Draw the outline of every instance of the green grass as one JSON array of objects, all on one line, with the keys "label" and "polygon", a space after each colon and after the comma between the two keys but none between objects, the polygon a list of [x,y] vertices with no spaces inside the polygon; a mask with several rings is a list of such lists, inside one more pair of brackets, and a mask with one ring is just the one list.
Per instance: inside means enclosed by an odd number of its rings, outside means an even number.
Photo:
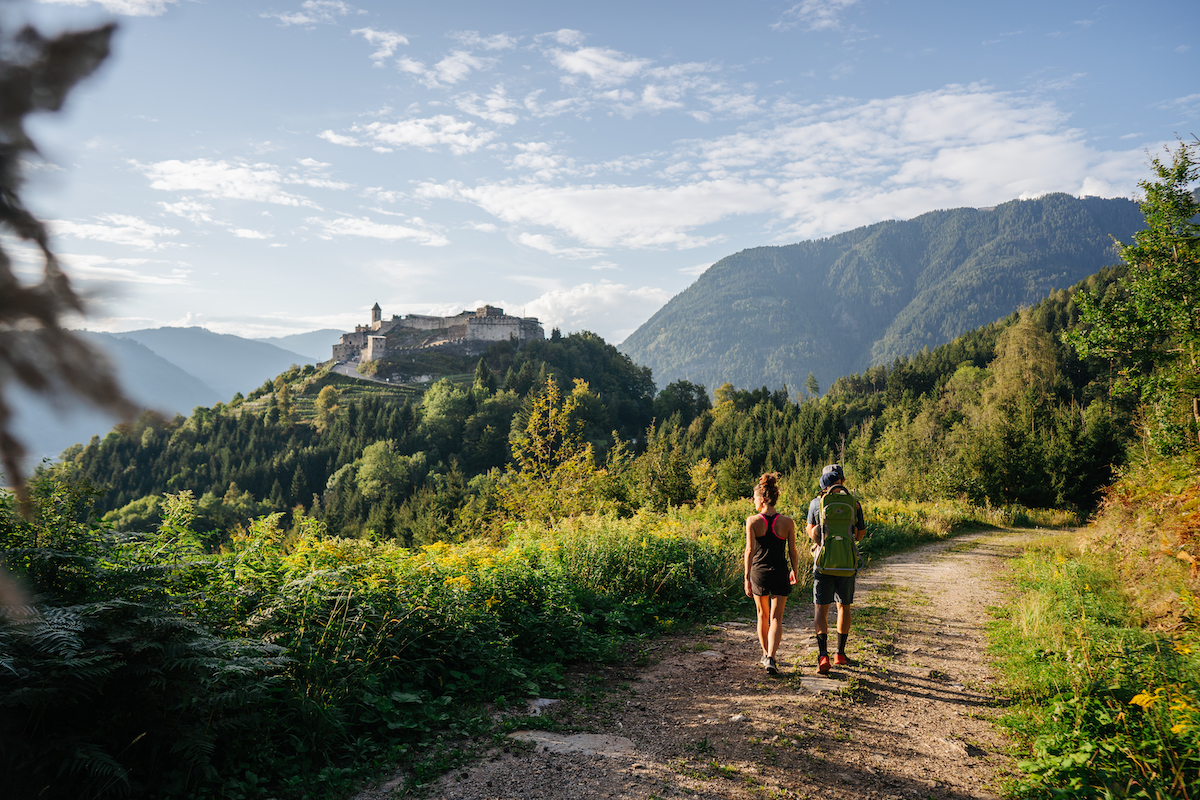
[{"label": "green grass", "polygon": [[1023,798],[1168,797],[1200,797],[1200,644],[1192,628],[1173,636],[1137,627],[1120,581],[1108,562],[1067,551],[1060,542],[1045,541],[1031,549],[1016,562],[1012,576],[1012,600],[998,612],[990,633],[991,649],[1003,671],[1006,693],[1016,702],[1000,720],[1027,745],[1027,757],[1019,763],[1023,774],[1011,789],[1014,796]]}]

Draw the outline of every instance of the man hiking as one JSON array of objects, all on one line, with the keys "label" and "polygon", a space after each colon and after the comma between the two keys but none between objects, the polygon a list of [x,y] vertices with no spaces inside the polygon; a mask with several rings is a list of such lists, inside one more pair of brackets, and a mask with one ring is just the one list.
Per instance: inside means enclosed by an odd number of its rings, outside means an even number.
[{"label": "man hiking", "polygon": [[824,467],[820,480],[820,494],[809,503],[806,530],[811,541],[814,560],[814,582],[815,628],[818,647],[818,673],[828,673],[831,665],[828,653],[828,612],[831,603],[836,602],[838,607],[838,643],[835,663],[841,666],[850,664],[844,652],[851,622],[850,608],[855,590],[855,576],[859,567],[857,544],[866,534],[866,525],[861,505],[844,485],[844,472],[840,463]]}]

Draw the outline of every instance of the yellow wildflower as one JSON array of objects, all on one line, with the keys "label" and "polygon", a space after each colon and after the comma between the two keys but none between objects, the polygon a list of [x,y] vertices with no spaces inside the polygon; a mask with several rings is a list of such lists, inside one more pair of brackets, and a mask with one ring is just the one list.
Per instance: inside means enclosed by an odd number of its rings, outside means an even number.
[{"label": "yellow wildflower", "polygon": [[1151,695],[1143,692],[1136,695],[1130,700],[1130,704],[1138,705],[1145,709],[1149,709],[1157,702],[1161,699],[1161,694],[1164,688],[1160,687]]}]

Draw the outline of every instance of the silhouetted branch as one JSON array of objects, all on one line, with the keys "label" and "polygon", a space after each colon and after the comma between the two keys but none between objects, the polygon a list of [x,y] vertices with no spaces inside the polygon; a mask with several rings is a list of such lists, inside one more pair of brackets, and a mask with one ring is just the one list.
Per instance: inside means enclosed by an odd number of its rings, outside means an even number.
[{"label": "silhouetted branch", "polygon": [[6,393],[15,382],[45,396],[67,392],[127,417],[134,412],[134,405],[125,397],[106,358],[73,333],[61,327],[64,314],[83,313],[84,307],[50,248],[45,225],[26,209],[20,195],[24,159],[38,150],[25,131],[25,116],[36,111],[59,111],[73,85],[94,71],[108,55],[115,25],[110,24],[91,31],[68,32],[49,40],[30,26],[10,37],[0,31],[0,228],[39,247],[44,262],[42,278],[38,284],[25,285],[14,275],[12,260],[0,245],[0,465],[24,505],[27,499],[21,462],[26,452],[19,435],[12,430],[12,408]]}]

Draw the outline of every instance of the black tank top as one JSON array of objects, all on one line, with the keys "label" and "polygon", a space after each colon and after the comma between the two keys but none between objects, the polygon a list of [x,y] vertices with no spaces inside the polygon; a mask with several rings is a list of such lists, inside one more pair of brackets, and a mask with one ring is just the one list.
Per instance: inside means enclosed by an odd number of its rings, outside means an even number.
[{"label": "black tank top", "polygon": [[765,513],[761,515],[767,526],[767,531],[762,537],[756,537],[756,545],[751,561],[751,567],[760,570],[787,569],[786,537],[781,538],[774,532],[774,526],[779,514],[769,516]]}]

